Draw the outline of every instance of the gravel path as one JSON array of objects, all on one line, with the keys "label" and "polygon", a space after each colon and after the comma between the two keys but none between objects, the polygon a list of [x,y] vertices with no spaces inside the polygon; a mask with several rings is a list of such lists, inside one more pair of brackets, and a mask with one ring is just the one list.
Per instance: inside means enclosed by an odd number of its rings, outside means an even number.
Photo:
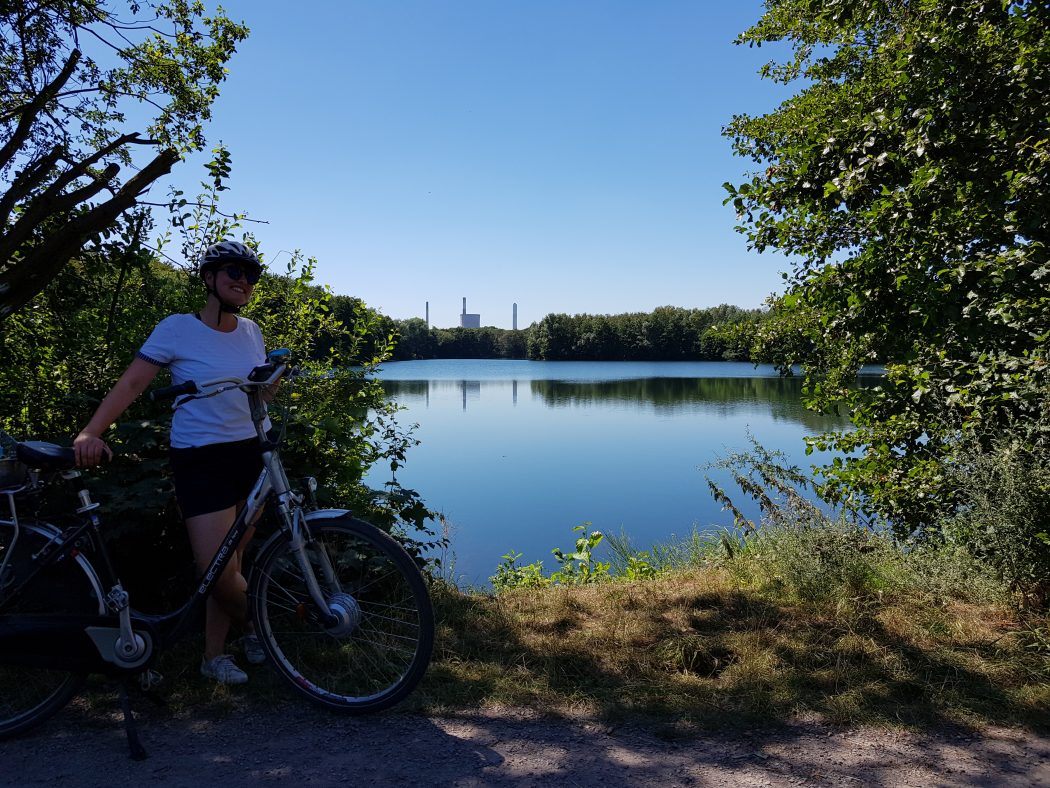
[{"label": "gravel path", "polygon": [[838,786],[1050,786],[1050,738],[1008,728],[969,732],[916,733],[867,729],[840,730],[814,722],[800,722],[771,731],[707,735],[669,741],[638,725],[615,727],[589,721],[542,718],[520,711],[436,717],[392,713],[368,718],[341,717],[297,705],[280,709],[239,709],[220,719],[180,718],[161,711],[142,711],[141,734],[150,759],[130,761],[119,720],[88,718],[72,707],[29,736],[1,744],[0,784],[16,786],[233,786],[263,785],[592,786],[640,785],[745,786],[815,785]]}]

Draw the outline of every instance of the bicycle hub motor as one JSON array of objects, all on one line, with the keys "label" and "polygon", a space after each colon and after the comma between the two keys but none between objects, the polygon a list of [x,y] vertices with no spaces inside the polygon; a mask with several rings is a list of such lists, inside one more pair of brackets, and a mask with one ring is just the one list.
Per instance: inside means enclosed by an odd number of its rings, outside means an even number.
[{"label": "bicycle hub motor", "polygon": [[334,637],[345,637],[351,635],[360,626],[362,615],[360,605],[352,595],[342,592],[332,595],[328,600],[328,613],[336,618],[336,622],[331,626],[326,627],[326,632]]}]

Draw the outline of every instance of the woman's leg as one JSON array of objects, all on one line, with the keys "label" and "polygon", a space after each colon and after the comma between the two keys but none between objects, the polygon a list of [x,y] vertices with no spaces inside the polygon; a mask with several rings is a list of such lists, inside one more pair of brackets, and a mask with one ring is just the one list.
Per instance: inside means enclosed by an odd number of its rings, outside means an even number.
[{"label": "woman's leg", "polygon": [[[241,555],[246,541],[242,541],[223,573],[218,579],[207,601],[206,611],[204,656],[208,661],[225,652],[227,635],[232,621],[242,626],[246,620],[247,600],[246,593],[247,583],[241,572]],[[205,572],[226,536],[236,517],[237,507],[232,506],[223,510],[186,518],[188,533],[198,570],[201,574]]]},{"label": "woman's leg", "polygon": [[[236,560],[238,569],[244,581],[244,590],[245,610],[240,620],[245,634],[254,634],[255,631],[254,626],[248,615],[246,607],[247,603],[246,591],[247,587],[247,583],[243,576],[244,573],[240,571],[244,564],[243,556],[248,545],[254,536],[256,530],[254,523],[258,521],[259,517],[262,513],[261,509],[254,519],[253,524],[249,525],[236,550]],[[246,501],[241,501],[237,504],[236,511],[239,513],[246,503]]]}]

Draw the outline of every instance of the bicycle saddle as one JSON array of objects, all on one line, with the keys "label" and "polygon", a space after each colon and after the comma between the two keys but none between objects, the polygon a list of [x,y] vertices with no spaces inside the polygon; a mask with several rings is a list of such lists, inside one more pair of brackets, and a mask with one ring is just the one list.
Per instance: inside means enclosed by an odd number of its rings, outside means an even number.
[{"label": "bicycle saddle", "polygon": [[74,468],[76,464],[74,450],[68,447],[62,447],[55,444],[39,441],[26,441],[17,444],[16,452],[19,460],[31,468],[46,470],[68,470]]}]

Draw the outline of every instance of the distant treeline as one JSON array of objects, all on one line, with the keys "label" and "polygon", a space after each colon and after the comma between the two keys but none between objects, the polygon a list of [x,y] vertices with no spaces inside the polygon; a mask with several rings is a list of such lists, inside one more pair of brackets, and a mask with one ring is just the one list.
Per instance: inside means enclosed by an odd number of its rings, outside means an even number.
[{"label": "distant treeline", "polygon": [[757,326],[767,317],[763,310],[747,310],[728,305],[704,309],[687,309],[667,306],[658,308],[651,313],[632,313],[616,315],[582,315],[550,314],[522,331],[488,327],[477,329],[455,328],[450,329],[428,328],[423,320],[417,318],[393,322],[396,334],[393,356],[396,360],[439,358],[506,358],[548,360],[750,360],[750,350]]}]

